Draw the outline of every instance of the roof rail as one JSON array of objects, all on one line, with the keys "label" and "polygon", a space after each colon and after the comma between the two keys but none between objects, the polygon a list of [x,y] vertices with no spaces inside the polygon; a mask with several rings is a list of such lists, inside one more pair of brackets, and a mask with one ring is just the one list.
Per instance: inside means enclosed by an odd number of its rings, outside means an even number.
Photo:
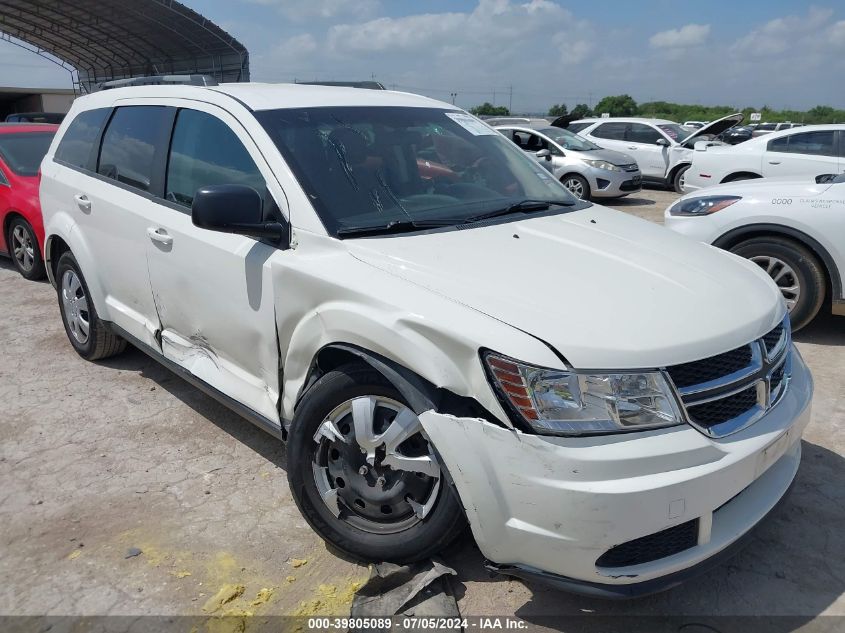
[{"label": "roof rail", "polygon": [[104,90],[124,87],[154,85],[183,85],[206,86],[215,86],[219,84],[214,78],[209,75],[201,74],[190,74],[180,75],[176,74],[174,75],[162,75],[144,76],[113,80],[104,82],[98,85],[98,90]]},{"label": "roof rail", "polygon": [[335,87],[347,87],[377,90],[386,90],[385,86],[379,82],[375,81],[301,81],[295,80],[294,83],[302,85],[311,85]]}]

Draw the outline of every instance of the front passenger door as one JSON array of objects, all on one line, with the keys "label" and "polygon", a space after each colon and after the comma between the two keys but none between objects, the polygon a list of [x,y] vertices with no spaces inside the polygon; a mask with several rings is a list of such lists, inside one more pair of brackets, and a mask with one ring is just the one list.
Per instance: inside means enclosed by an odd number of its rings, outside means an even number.
[{"label": "front passenger door", "polygon": [[206,383],[278,425],[279,362],[270,261],[280,252],[276,247],[253,238],[201,229],[192,224],[191,205],[196,190],[206,185],[239,184],[251,186],[264,196],[266,214],[280,213],[266,185],[270,174],[259,154],[248,134],[231,115],[210,105],[207,111],[185,108],[178,109],[169,150],[164,190],[166,200],[158,202],[156,215],[147,228],[150,281],[161,325],[160,340],[162,354]]}]

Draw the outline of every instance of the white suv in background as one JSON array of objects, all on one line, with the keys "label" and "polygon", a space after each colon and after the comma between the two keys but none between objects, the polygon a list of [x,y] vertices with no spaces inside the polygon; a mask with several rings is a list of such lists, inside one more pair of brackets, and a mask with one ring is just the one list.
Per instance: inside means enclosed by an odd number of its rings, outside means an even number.
[{"label": "white suv in background", "polygon": [[644,181],[668,186],[681,193],[685,174],[692,160],[694,144],[706,141],[710,144],[723,144],[715,138],[726,130],[740,123],[744,117],[741,112],[718,119],[693,131],[684,128],[677,123],[663,119],[631,118],[614,117],[573,121],[568,128],[602,147],[631,154],[639,165]]},{"label": "white suv in background", "polygon": [[845,124],[805,126],[774,132],[748,140],[738,145],[710,146],[706,144],[697,145],[693,154],[691,168],[686,172],[682,190],[686,193],[719,184],[763,177],[782,180],[805,178],[811,180],[820,175],[845,173]]},{"label": "white suv in background", "polygon": [[788,491],[800,463],[802,431],[810,418],[813,379],[791,340],[784,302],[776,286],[758,266],[673,234],[654,224],[576,199],[550,174],[495,130],[452,105],[409,94],[304,85],[226,84],[206,86],[144,86],[106,90],[77,99],[42,164],[41,197],[45,218],[47,265],[70,343],[81,356],[92,361],[117,353],[130,342],[287,444],[287,471],[293,497],[310,525],[333,546],[361,560],[413,561],[437,553],[468,524],[491,566],[508,574],[538,578],[575,591],[625,597],[672,586],[735,548]]}]

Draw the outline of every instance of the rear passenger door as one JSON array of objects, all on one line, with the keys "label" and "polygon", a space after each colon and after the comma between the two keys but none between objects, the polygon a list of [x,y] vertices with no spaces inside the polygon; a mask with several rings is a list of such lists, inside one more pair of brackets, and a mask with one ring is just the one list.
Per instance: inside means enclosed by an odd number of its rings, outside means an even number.
[{"label": "rear passenger door", "polygon": [[820,130],[818,131],[798,132],[770,140],[767,145],[762,166],[763,176],[774,178],[814,178],[819,175],[841,173],[839,151],[839,141],[837,136],[842,134],[834,130]]},{"label": "rear passenger door", "polygon": [[[87,283],[97,287],[96,296],[103,297],[97,306],[101,318],[114,323],[141,342],[154,346],[158,321],[149,282],[146,253],[147,247],[146,232],[160,180],[156,165],[163,157],[175,109],[161,106],[116,106],[95,146],[99,148],[85,168],[77,169],[65,197],[86,247],[77,257],[90,256],[90,261],[80,261]],[[56,153],[57,162],[63,160],[62,144],[71,139],[63,139]],[[73,158],[73,151],[68,151],[67,158]]]},{"label": "rear passenger door", "polygon": [[251,186],[265,197],[265,218],[280,213],[267,184],[273,176],[251,138],[234,117],[218,107],[194,103],[178,110],[167,157],[163,194],[144,228],[150,281],[161,326],[161,348],[163,355],[214,388],[278,424],[279,364],[270,258],[288,255],[272,245],[253,238],[201,229],[192,224],[191,205],[196,190],[206,185],[239,184]]}]

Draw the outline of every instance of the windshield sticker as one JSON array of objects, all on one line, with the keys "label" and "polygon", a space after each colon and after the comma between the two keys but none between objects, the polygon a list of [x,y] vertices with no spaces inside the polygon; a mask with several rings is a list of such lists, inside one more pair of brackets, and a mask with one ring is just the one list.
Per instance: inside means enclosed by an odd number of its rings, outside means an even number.
[{"label": "windshield sticker", "polygon": [[445,115],[460,125],[474,136],[487,135],[498,135],[497,131],[486,125],[472,115],[461,113],[456,113],[446,112]]}]

